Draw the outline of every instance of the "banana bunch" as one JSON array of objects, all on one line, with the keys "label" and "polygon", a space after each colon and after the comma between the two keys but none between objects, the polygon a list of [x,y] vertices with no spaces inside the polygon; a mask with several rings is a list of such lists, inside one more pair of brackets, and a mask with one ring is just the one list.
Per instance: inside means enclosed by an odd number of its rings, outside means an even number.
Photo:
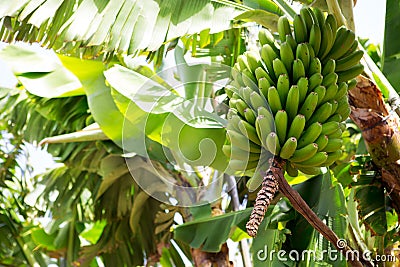
[{"label": "banana bunch", "polygon": [[260,51],[248,51],[239,56],[232,71],[233,80],[226,90],[229,100],[230,110],[228,114],[227,141],[223,148],[224,153],[230,158],[230,169],[255,173],[248,183],[249,190],[254,190],[262,183],[262,175],[257,167],[266,162],[269,155],[275,155],[286,161],[286,172],[291,176],[297,176],[299,170],[307,175],[320,173],[320,167],[332,165],[342,154],[342,133],[345,129],[344,120],[351,114],[346,91],[356,86],[355,77],[363,72],[363,67],[359,62],[363,55],[362,51],[357,50],[358,43],[353,32],[343,27],[338,27],[334,16],[330,14],[326,16],[318,9],[304,8],[295,16],[292,25],[286,17],[280,17],[278,24],[279,42],[269,31],[262,29],[259,33]]}]

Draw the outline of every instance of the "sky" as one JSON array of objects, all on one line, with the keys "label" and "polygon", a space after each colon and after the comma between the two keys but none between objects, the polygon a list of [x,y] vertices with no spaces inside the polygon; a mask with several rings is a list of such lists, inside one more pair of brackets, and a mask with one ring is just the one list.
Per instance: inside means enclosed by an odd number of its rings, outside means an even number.
[{"label": "sky", "polygon": [[386,1],[382,0],[358,0],[356,5],[354,9],[354,16],[356,28],[356,34],[360,37],[365,38],[369,38],[372,43],[378,44],[383,42],[384,30]]}]

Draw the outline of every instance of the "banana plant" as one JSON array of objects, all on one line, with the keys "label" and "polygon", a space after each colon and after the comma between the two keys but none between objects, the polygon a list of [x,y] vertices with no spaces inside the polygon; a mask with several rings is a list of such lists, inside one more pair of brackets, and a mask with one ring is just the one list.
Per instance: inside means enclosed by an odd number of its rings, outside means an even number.
[{"label": "banana plant", "polygon": [[[2,211],[4,221],[12,219],[14,226],[5,222],[7,235],[15,238],[13,264],[47,265],[53,263],[63,266],[97,266],[100,260],[107,266],[141,265],[184,266],[190,261],[195,264],[202,256],[211,261],[216,252],[228,262],[225,242],[229,238],[240,244],[245,266],[288,266],[318,264],[313,258],[281,262],[276,257],[264,258],[265,247],[299,252],[312,249],[320,253],[332,247],[295,209],[280,193],[273,199],[254,239],[245,233],[247,220],[260,183],[260,179],[246,166],[236,173],[228,158],[236,154],[235,141],[225,132],[235,134],[252,128],[240,121],[234,132],[229,123],[232,114],[226,114],[231,94],[246,95],[222,87],[214,88],[206,83],[209,73],[216,73],[219,80],[230,76],[228,71],[216,72],[210,63],[233,67],[237,64],[240,76],[233,76],[235,82],[248,82],[243,74],[254,56],[254,44],[279,39],[279,25],[302,27],[298,15],[285,0],[268,1],[248,0],[235,2],[222,0],[202,1],[97,1],[90,0],[58,1],[22,1],[0,3],[0,38],[4,41],[38,41],[44,46],[58,52],[44,55],[28,47],[10,45],[0,52],[1,59],[8,63],[18,80],[17,89],[0,91],[1,105],[6,112],[1,113],[1,127],[16,138],[44,145],[60,164],[33,179],[36,186],[37,203],[31,209],[36,217],[49,217],[49,223],[34,221],[30,224],[23,224],[10,214]],[[343,151],[330,168],[316,175],[315,169],[296,168],[302,157],[282,153],[288,163],[284,178],[314,211],[339,238],[360,251],[374,251],[379,254],[396,243],[397,214],[384,196],[386,190],[375,181],[380,178],[362,147],[361,134],[355,125],[347,121],[339,129],[344,133],[342,142],[331,142],[329,152],[339,144]],[[331,14],[329,21],[352,28],[352,1],[300,1],[307,5],[316,5]],[[186,194],[192,203],[212,202],[212,204],[189,208],[176,206],[176,186],[203,189],[196,195]],[[277,107],[274,116],[295,120],[293,131],[307,122],[290,110],[283,112]],[[252,137],[260,143],[251,149],[260,150],[266,140],[281,142],[281,151],[287,140],[280,135],[271,134],[259,141],[256,128]],[[395,45],[385,59],[384,70],[394,85],[397,80],[389,63],[395,60]],[[236,194],[231,193],[231,203],[226,196],[229,185],[222,172],[237,175]],[[294,58],[301,57],[305,62],[306,46],[293,55],[299,80],[303,66]],[[275,35],[254,36],[254,22],[270,30]],[[316,86],[313,100],[321,103],[329,90]],[[270,94],[280,101],[292,102],[296,95],[295,88],[290,99],[284,99],[272,89]],[[346,266],[345,262],[322,258],[323,263],[335,266]],[[21,240],[12,229],[16,224],[27,233]],[[37,247],[33,256],[24,249],[23,243]],[[290,46],[271,46],[270,52],[279,53]],[[20,207],[17,213],[24,212],[24,201],[9,206]],[[1,257],[10,251],[0,255],[1,264],[10,264],[9,258]],[[322,59],[321,65],[334,67],[332,61]],[[318,72],[318,62],[309,60],[309,65]],[[308,34],[295,34],[292,39],[296,42]],[[168,65],[171,61],[178,65],[168,73]],[[248,203],[248,209],[238,210],[241,202]],[[184,84],[178,91],[171,80]],[[249,242],[253,259],[246,258]],[[341,67],[343,72],[349,62],[343,59]],[[181,134],[177,140],[173,132],[180,128]],[[320,145],[330,139],[312,140]],[[319,149],[313,145],[305,146],[312,151]],[[207,120],[193,120],[193,114]],[[14,168],[12,164],[5,168],[6,173]],[[261,83],[272,83],[265,76]],[[283,133],[282,124],[274,129]],[[262,153],[251,151],[251,158]],[[193,65],[200,58],[204,64]],[[316,82],[321,78],[316,75],[311,81]],[[325,151],[314,151],[323,157]],[[3,162],[16,162],[12,157]],[[268,153],[277,153],[277,146]],[[286,83],[284,74],[279,82]],[[356,155],[357,163],[349,160]],[[259,100],[252,94],[254,104]],[[265,75],[259,69],[256,74]],[[222,209],[226,214],[218,216]],[[281,19],[286,13],[288,20]]]}]

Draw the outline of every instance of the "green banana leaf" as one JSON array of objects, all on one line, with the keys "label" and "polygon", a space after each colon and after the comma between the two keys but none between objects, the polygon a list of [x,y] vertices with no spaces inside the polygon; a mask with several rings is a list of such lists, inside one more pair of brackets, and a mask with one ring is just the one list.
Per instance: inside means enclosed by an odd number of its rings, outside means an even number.
[{"label": "green banana leaf", "polygon": [[385,30],[383,48],[383,68],[382,70],[386,77],[397,92],[400,92],[400,75],[399,71],[400,65],[400,61],[399,57],[400,51],[400,41],[398,37],[397,39],[398,30],[400,26],[400,20],[398,19],[400,15],[400,7],[398,1],[394,0],[386,0]]},{"label": "green banana leaf", "polygon": [[230,212],[219,216],[211,217],[204,217],[200,219],[185,223],[174,228],[174,239],[182,241],[194,248],[202,248],[202,250],[210,252],[219,252],[222,244],[226,242],[231,232],[238,224],[242,224],[246,222],[250,215],[252,208],[250,208],[243,210],[234,212]]},{"label": "green banana leaf", "polygon": [[188,34],[193,34],[209,28],[211,33],[221,32],[232,27],[231,20],[240,13],[251,8],[225,0],[194,0],[190,1],[178,0],[167,1],[157,0],[136,1],[108,0],[45,0],[41,1],[25,0],[17,1],[0,1],[0,29],[3,41],[17,40],[42,42],[44,45],[75,54],[82,52],[86,56],[95,56],[101,53],[111,55],[115,53],[125,53],[132,54],[139,49],[145,49],[149,51],[156,50],[165,43]]},{"label": "green banana leaf", "polygon": [[[342,186],[334,182],[330,172],[320,175],[301,184],[293,186],[300,194],[307,203],[322,220],[337,234],[339,238],[345,238],[347,230],[347,225],[346,214],[347,216],[346,203]],[[327,240],[322,237],[302,216],[298,214],[296,219],[287,223],[287,228],[291,231],[292,235],[288,236],[289,243],[292,249],[297,250],[300,254],[304,250],[308,250],[315,251],[317,259],[321,256],[325,256],[324,260],[335,266],[343,266],[343,259],[339,258],[337,262],[333,262],[322,253],[330,248],[331,250],[335,249]],[[303,264],[309,263],[316,264],[312,255]]]},{"label": "green banana leaf", "polygon": [[[4,61],[11,69],[15,76],[28,92],[43,97],[53,98],[54,97],[66,97],[70,96],[83,95],[84,93],[81,82],[72,72],[65,68],[55,54],[50,51],[37,48],[17,46],[18,45],[9,45],[0,51],[0,59]],[[91,65],[97,64],[94,61]]]},{"label": "green banana leaf", "polygon": [[141,129],[151,139],[181,154],[185,161],[191,165],[200,166],[211,166],[220,170],[225,170],[227,161],[226,157],[222,151],[222,146],[225,141],[225,121],[215,114],[203,109],[193,100],[187,100],[160,84],[144,76],[139,73],[118,65],[107,70],[105,74],[107,81],[114,89],[113,94],[116,105],[125,116],[128,123],[132,123],[137,129]]}]

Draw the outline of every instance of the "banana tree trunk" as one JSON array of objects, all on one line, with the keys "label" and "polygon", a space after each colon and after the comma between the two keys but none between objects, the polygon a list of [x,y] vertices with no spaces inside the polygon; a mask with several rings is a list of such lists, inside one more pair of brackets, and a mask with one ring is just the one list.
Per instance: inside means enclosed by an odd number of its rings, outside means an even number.
[{"label": "banana tree trunk", "polygon": [[[195,267],[211,267],[215,266],[228,267],[233,267],[233,263],[229,260],[229,249],[226,242],[221,247],[220,251],[215,253],[202,251],[201,247],[196,249],[194,248],[191,249],[191,253],[194,264]],[[216,216],[224,214],[223,213],[220,208],[216,207],[215,206],[212,210],[212,216]]]},{"label": "banana tree trunk", "polygon": [[361,129],[363,137],[374,164],[381,169],[383,186],[384,185],[393,202],[393,207],[398,214],[400,211],[400,133],[398,129],[399,125],[397,114],[389,109],[385,104],[381,92],[372,81],[362,76],[358,76],[357,81],[357,86],[353,89],[349,91],[349,101],[351,108],[351,118],[358,126]]},{"label": "banana tree trunk", "polygon": [[228,247],[226,243],[225,242],[222,246],[220,251],[216,253],[205,252],[200,249],[191,249],[192,259],[193,257],[194,265],[197,267],[210,267],[214,266],[229,267],[233,267],[233,263],[229,261],[229,251]]}]

